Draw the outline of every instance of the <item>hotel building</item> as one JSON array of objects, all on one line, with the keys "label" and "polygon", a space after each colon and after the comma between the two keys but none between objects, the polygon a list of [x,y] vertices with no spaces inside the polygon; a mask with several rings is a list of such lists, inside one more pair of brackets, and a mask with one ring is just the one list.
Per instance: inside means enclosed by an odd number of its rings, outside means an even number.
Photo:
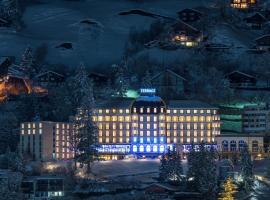
[{"label": "hotel building", "polygon": [[99,130],[98,140],[100,145],[99,152],[104,155],[106,159],[116,159],[117,155],[134,154],[138,156],[152,156],[159,155],[165,152],[168,147],[175,146],[179,146],[183,152],[187,151],[191,144],[199,144],[202,140],[208,144],[215,144],[215,136],[220,134],[220,119],[217,108],[202,102],[186,100],[180,100],[164,101],[159,97],[147,94],[141,96],[136,99],[119,98],[115,98],[98,104],[96,110],[96,114],[94,118]]},{"label": "hotel building", "polygon": [[69,150],[69,136],[70,131],[73,131],[73,127],[71,123],[53,122],[42,121],[40,122],[27,122],[21,123],[20,130],[20,151],[23,155],[27,155],[33,160],[39,161],[62,160],[69,159],[73,157],[73,153]]}]

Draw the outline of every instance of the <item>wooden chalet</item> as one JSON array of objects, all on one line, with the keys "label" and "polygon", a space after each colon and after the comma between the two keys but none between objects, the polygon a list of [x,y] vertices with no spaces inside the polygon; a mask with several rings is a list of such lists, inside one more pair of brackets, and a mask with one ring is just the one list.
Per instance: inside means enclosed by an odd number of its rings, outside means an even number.
[{"label": "wooden chalet", "polygon": [[258,4],[258,0],[231,0],[231,4],[230,4],[232,8],[241,9],[249,9],[257,5]]},{"label": "wooden chalet", "polygon": [[261,29],[263,26],[267,21],[265,17],[260,13],[259,14],[258,12],[246,18],[244,18],[244,20],[247,24],[247,25],[253,29]]},{"label": "wooden chalet", "polygon": [[186,79],[178,74],[172,71],[173,70],[166,69],[165,71],[161,72],[154,76],[151,80],[152,87],[157,89],[156,90],[157,94],[165,99],[176,98],[183,98],[183,96],[185,92],[185,87]]},{"label": "wooden chalet", "polygon": [[174,44],[183,46],[190,47],[198,46],[203,39],[203,33],[192,26],[182,21],[178,21],[178,22],[172,25],[169,32],[170,36],[170,39]]},{"label": "wooden chalet", "polygon": [[270,34],[268,34],[263,36],[262,36],[258,38],[255,40],[255,44],[257,49],[262,50],[270,51]]},{"label": "wooden chalet", "polygon": [[256,77],[239,71],[234,71],[226,75],[225,76],[226,79],[229,80],[231,89],[232,88],[245,88],[256,87],[257,79]]},{"label": "wooden chalet", "polygon": [[194,9],[187,8],[185,9],[184,9],[180,11],[177,13],[180,20],[181,20],[188,23],[191,22],[195,22],[200,20],[203,14],[200,12]]},{"label": "wooden chalet", "polygon": [[40,73],[40,74],[36,76],[36,78],[38,82],[41,86],[57,86],[61,84],[65,81],[65,76],[56,72],[52,71],[45,71],[47,72]]},{"label": "wooden chalet", "polygon": [[150,185],[146,187],[145,187],[144,191],[145,195],[146,198],[147,196],[147,199],[169,199],[173,197],[175,192],[179,191],[180,189],[179,187],[170,185],[168,184],[158,183],[154,183]]}]

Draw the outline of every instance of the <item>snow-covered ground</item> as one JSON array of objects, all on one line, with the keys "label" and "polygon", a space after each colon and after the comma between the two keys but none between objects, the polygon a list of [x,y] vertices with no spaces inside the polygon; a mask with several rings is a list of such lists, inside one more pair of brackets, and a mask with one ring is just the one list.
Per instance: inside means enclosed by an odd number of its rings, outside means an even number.
[{"label": "snow-covered ground", "polygon": [[[136,15],[121,16],[117,13],[124,11],[128,11],[132,9],[140,9],[167,16],[176,17],[176,12],[184,8],[188,7],[207,6],[211,5],[214,0],[171,0],[167,1],[161,0],[149,0],[139,3],[129,0],[89,0],[78,2],[74,1],[52,0],[47,0],[43,2],[45,3],[33,5],[27,8],[24,14],[23,19],[26,27],[20,32],[16,33],[9,30],[0,29],[0,55],[12,55],[19,56],[28,45],[36,47],[44,43],[48,45],[49,49],[48,61],[52,63],[64,63],[72,66],[77,64],[82,60],[87,66],[104,65],[110,65],[114,62],[117,62],[122,56],[124,47],[131,27],[136,27],[139,29],[147,29],[151,23],[155,20],[154,18]],[[86,19],[93,19],[101,23],[103,27],[100,31],[100,36],[94,39],[90,36],[92,32],[91,25],[87,24],[81,24],[80,21]],[[74,45],[72,50],[54,48],[64,42],[70,42]],[[154,52],[150,51],[150,54]]]}]

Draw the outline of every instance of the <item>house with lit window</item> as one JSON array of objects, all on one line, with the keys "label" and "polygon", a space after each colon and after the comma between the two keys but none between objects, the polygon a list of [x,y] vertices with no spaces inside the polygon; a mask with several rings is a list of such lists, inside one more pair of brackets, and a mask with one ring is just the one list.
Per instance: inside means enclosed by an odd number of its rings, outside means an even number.
[{"label": "house with lit window", "polygon": [[72,133],[73,129],[73,125],[70,123],[56,122],[42,121],[40,122],[27,122],[21,123],[20,128],[20,143],[19,147],[21,154],[35,161],[43,161],[64,160],[73,159],[73,152],[70,151],[70,142],[69,138]]},{"label": "house with lit window", "polygon": [[172,43],[173,41],[173,44],[188,47],[192,47],[197,46],[202,42],[203,38],[203,33],[192,26],[182,21],[178,21],[178,22],[172,25],[169,29],[169,38]]},{"label": "house with lit window", "polygon": [[231,4],[230,4],[232,8],[241,9],[249,9],[257,5],[258,1],[259,0],[231,0]]},{"label": "house with lit window", "polygon": [[187,80],[183,77],[171,70],[167,69],[159,73],[152,77],[151,81],[152,87],[156,88],[156,92],[158,96],[162,97],[164,99],[183,98],[184,92],[185,94],[185,87]]},{"label": "house with lit window", "polygon": [[220,134],[220,119],[217,108],[202,102],[197,101],[171,100],[164,101],[161,97],[154,95],[155,90],[147,89],[147,93],[143,93],[136,99],[117,98],[109,99],[107,101],[97,104],[96,113],[94,120],[98,126],[99,134],[98,138],[100,146],[99,153],[106,159],[117,159],[122,157],[127,154],[133,154],[137,156],[157,156],[163,154],[169,148],[173,146],[178,146],[185,154],[189,149],[192,144],[198,144],[203,141],[209,144],[215,144],[215,136]]}]

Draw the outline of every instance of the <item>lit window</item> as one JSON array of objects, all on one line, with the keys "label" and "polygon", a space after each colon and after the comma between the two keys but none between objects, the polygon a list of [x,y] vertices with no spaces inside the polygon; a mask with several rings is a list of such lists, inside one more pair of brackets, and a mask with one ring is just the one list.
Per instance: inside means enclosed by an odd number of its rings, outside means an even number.
[{"label": "lit window", "polygon": [[161,113],[165,112],[164,111],[164,108],[161,108]]},{"label": "lit window", "polygon": [[123,113],[123,110],[121,109],[120,108],[119,113]]},{"label": "lit window", "polygon": [[194,110],[194,114],[195,114],[199,111],[196,110]]},{"label": "lit window", "polygon": [[147,113],[150,113],[150,108],[147,108]]},{"label": "lit window", "polygon": [[143,143],[143,138],[140,138],[140,143]]},{"label": "lit window", "polygon": [[154,131],[154,136],[157,136],[157,131]]},{"label": "lit window", "polygon": [[21,134],[24,135],[24,130],[21,130]]},{"label": "lit window", "polygon": [[109,109],[107,109],[104,111],[108,114],[109,113]]},{"label": "lit window", "polygon": [[100,108],[98,111],[101,115],[102,111]]},{"label": "lit window", "polygon": [[157,138],[154,138],[154,143],[157,143]]},{"label": "lit window", "polygon": [[155,116],[153,118],[155,123],[157,121],[157,117]]},{"label": "lit window", "polygon": [[144,150],[144,146],[142,145],[141,144],[139,148],[140,152],[143,152]]},{"label": "lit window", "polygon": [[33,128],[35,128],[35,123],[33,123]]},{"label": "lit window", "polygon": [[154,108],[154,113],[157,113],[157,108]]},{"label": "lit window", "polygon": [[150,136],[150,131],[147,131],[147,136]]},{"label": "lit window", "polygon": [[39,134],[42,134],[42,129],[39,129]]},{"label": "lit window", "polygon": [[190,112],[190,110],[187,110],[188,115]]},{"label": "lit window", "polygon": [[160,148],[160,152],[164,152],[165,149],[163,145],[161,145]]},{"label": "lit window", "polygon": [[133,152],[137,152],[137,146],[133,146]]},{"label": "lit window", "polygon": [[133,139],[133,143],[134,141],[136,144],[137,140],[137,137],[134,137]]},{"label": "lit window", "polygon": [[210,110],[207,110],[208,115],[210,112]]},{"label": "lit window", "polygon": [[204,110],[200,110],[200,113],[203,114],[204,112]]},{"label": "lit window", "polygon": [[147,122],[150,122],[150,116],[147,116]]},{"label": "lit window", "polygon": [[168,115],[170,112],[170,110],[167,110]]},{"label": "lit window", "polygon": [[143,108],[140,108],[140,113],[143,113]]},{"label": "lit window", "polygon": [[32,128],[31,127],[31,124],[29,122],[28,124],[28,129]]},{"label": "lit window", "polygon": [[129,109],[126,109],[126,113],[128,114],[129,113]]},{"label": "lit window", "polygon": [[150,143],[150,139],[151,138],[147,137],[147,143]]},{"label": "lit window", "polygon": [[21,124],[21,128],[23,129],[24,128],[24,124]]},{"label": "lit window", "polygon": [[164,143],[162,142],[164,142],[164,138],[162,136],[160,139],[160,142]]},{"label": "lit window", "polygon": [[137,112],[136,108],[133,108],[133,112],[136,113]]},{"label": "lit window", "polygon": [[151,149],[150,145],[147,145],[146,147],[146,151],[149,152],[151,151]]},{"label": "lit window", "polygon": [[143,116],[140,117],[140,122],[143,122]]},{"label": "lit window", "polygon": [[183,114],[184,112],[184,110],[180,110],[180,113]]},{"label": "lit window", "polygon": [[153,147],[153,152],[157,152],[157,146],[155,144]]},{"label": "lit window", "polygon": [[177,112],[177,110],[173,110],[173,113],[176,114]]}]

